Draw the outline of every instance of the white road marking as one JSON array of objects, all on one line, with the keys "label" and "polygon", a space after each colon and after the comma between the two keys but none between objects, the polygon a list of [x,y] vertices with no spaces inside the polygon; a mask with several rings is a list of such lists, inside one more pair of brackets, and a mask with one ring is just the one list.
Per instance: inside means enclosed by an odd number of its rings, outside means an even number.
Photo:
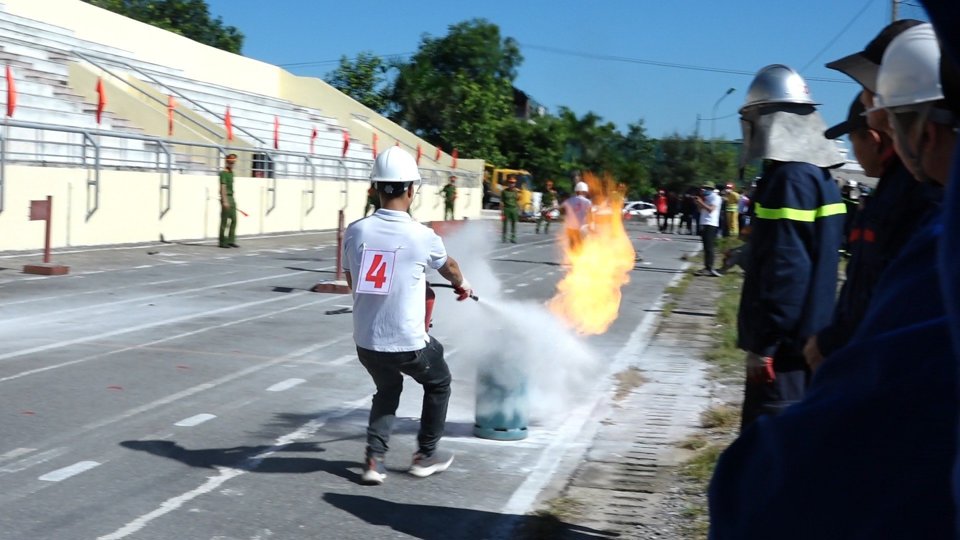
[{"label": "white road marking", "polygon": [[[62,363],[26,371],[0,379],[0,383],[47,371],[85,362],[95,359],[142,348],[177,339],[247,322],[314,305],[324,303],[336,297],[330,297],[287,308],[217,325],[202,328],[149,342],[131,346]],[[206,312],[207,315],[219,311],[226,311],[243,308],[247,304]],[[179,320],[169,320],[166,322],[177,322],[204,315],[198,314],[177,318]],[[267,299],[251,303],[252,305],[265,303],[272,300]],[[349,334],[337,339],[353,338]],[[290,298],[291,296],[285,295],[278,298]],[[308,293],[293,293],[297,296]],[[47,347],[55,348],[55,344]],[[125,333],[125,331],[118,331],[118,333]],[[0,360],[5,359],[1,355]]]},{"label": "white road marking", "polygon": [[37,449],[31,448],[22,448],[24,447],[12,450],[0,455],[0,461],[6,461],[23,455],[28,454],[36,450]]},{"label": "white road marking", "polygon": [[203,383],[117,415],[82,427],[81,432],[98,429],[108,425],[174,402],[206,390],[212,389],[232,381],[305,355],[310,354],[348,339],[352,340],[352,335],[349,334],[323,342],[314,344],[292,352],[274,360],[254,365],[245,369],[225,376],[207,383]]},{"label": "white road marking", "polygon": [[151,265],[147,264],[149,265],[141,265],[133,267],[133,269],[142,269],[151,268],[155,265]]},{"label": "white road marking", "polygon": [[271,392],[279,392],[284,391],[306,382],[305,379],[296,378],[292,378],[273,385],[266,389]]},{"label": "white road marking", "polygon": [[541,277],[537,277],[533,278],[533,281],[541,281],[545,278]]},{"label": "white road marking", "polygon": [[[608,369],[608,376],[597,382],[595,391],[589,395],[598,396],[592,401],[570,410],[568,418],[560,427],[548,446],[543,451],[532,472],[516,490],[501,510],[502,514],[526,515],[540,493],[550,480],[558,468],[565,453],[580,436],[592,415],[607,399],[608,391],[603,391],[600,385],[605,385],[609,391],[611,375],[624,369],[631,359],[639,357],[649,343],[655,319],[655,309],[651,309],[644,317],[625,343],[616,353]],[[664,296],[652,304],[654,308],[661,306]],[[493,536],[499,538],[503,534],[502,530]],[[682,274],[672,279],[677,280]]]},{"label": "white road marking", "polygon": [[[293,297],[288,295],[218,309],[134,326],[85,337],[61,341],[46,345],[15,351],[0,355],[1,360],[27,355],[100,339],[125,334],[168,324],[173,324],[196,318],[220,313],[271,302],[284,298],[290,298],[306,293],[294,293]],[[211,290],[226,287],[232,287],[247,283],[295,276],[308,273],[306,270],[296,272],[280,274],[240,281],[230,282],[169,293],[152,295],[92,306],[87,306],[59,312],[62,313],[69,311],[88,310],[95,307],[145,301],[154,298],[177,296],[195,292]],[[41,314],[36,316],[8,319],[1,322],[21,321],[24,319],[41,317],[45,319],[45,323],[49,322],[49,314]]]},{"label": "white road marking", "polygon": [[97,271],[90,271],[82,272],[81,275],[91,275],[103,273],[105,272],[104,270],[101,270]]},{"label": "white road marking", "polygon": [[515,289],[507,289],[503,291],[505,292],[503,293],[507,294],[514,293],[515,291]]},{"label": "white road marking", "polygon": [[528,283],[519,283],[515,286],[519,288],[528,286]]},{"label": "white road marking", "polygon": [[202,413],[185,419],[178,422],[173,425],[180,427],[193,427],[213,419],[217,416],[212,414],[206,413]]},{"label": "white road marking", "polygon": [[68,449],[65,447],[58,447],[10,464],[0,468],[0,473],[9,473],[21,471],[31,467],[48,461],[66,453]]},{"label": "white road marking", "polygon": [[357,354],[348,354],[331,361],[323,363],[323,365],[338,366],[345,365],[352,362],[357,359]]},{"label": "white road marking", "polygon": [[100,462],[90,461],[81,461],[70,466],[50,472],[39,477],[39,480],[53,482],[58,482],[92,469],[100,465]]},{"label": "white road marking", "polygon": [[340,411],[322,415],[306,423],[296,430],[277,439],[271,448],[245,461],[241,469],[217,466],[220,475],[211,477],[203,484],[194,489],[164,501],[154,510],[138,517],[112,533],[98,537],[97,540],[121,540],[141,530],[154,520],[179,509],[194,499],[218,489],[227,481],[257,469],[262,461],[293,442],[311,437],[330,420],[345,416],[369,402],[369,396],[358,400],[345,403]]}]

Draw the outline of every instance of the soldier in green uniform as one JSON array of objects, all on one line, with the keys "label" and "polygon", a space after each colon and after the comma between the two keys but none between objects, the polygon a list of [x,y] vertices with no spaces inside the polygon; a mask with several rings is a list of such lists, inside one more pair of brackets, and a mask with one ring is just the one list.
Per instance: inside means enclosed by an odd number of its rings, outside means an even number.
[{"label": "soldier in green uniform", "polygon": [[234,176],[233,168],[237,160],[237,154],[228,154],[225,159],[225,168],[219,175],[221,210],[219,233],[219,247],[224,248],[237,248],[236,239],[237,208],[235,203],[233,186]]},{"label": "soldier in green uniform", "polygon": [[455,187],[456,176],[451,175],[449,178],[449,183],[443,187],[441,191],[444,197],[444,220],[454,220],[454,202],[456,198],[456,185]]},{"label": "soldier in green uniform", "polygon": [[544,227],[544,234],[548,233],[550,221],[548,213],[557,208],[558,197],[552,180],[547,180],[545,189],[541,198],[541,210],[536,224],[535,233],[539,235],[541,223],[545,222]]},{"label": "soldier in green uniform", "polygon": [[510,239],[511,243],[516,243],[516,226],[519,215],[518,203],[520,191],[516,186],[516,177],[512,175],[508,177],[508,186],[502,189],[500,194],[503,224],[502,227],[502,242],[507,242],[507,228],[509,223],[511,234]]}]

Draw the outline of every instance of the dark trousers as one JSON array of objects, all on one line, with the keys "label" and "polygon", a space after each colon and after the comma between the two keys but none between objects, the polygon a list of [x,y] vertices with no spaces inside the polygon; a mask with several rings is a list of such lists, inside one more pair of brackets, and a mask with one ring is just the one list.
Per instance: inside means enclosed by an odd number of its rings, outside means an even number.
[{"label": "dark trousers", "polygon": [[219,231],[219,246],[234,244],[236,240],[237,214],[236,205],[233,196],[228,196],[229,209],[224,209],[221,205],[221,213]]},{"label": "dark trousers", "polygon": [[374,351],[357,347],[359,360],[371,376],[377,388],[370,413],[367,431],[367,456],[383,456],[389,449],[388,443],[395,419],[403,384],[403,375],[407,374],[423,386],[424,392],[418,440],[420,453],[432,454],[444,432],[447,409],[451,391],[450,387],[451,377],[448,367],[443,357],[443,346],[432,336],[426,347],[417,351],[388,353]]},{"label": "dark trousers", "polygon": [[714,269],[715,255],[715,246],[718,226],[708,225],[701,225],[699,231],[702,239],[704,251],[704,265],[705,269],[710,270]]},{"label": "dark trousers", "polygon": [[741,431],[751,424],[759,417],[764,414],[777,415],[789,406],[801,400],[805,392],[809,376],[809,371],[802,357],[778,358],[774,359],[775,380],[770,383],[758,383],[746,382],[742,412]]},{"label": "dark trousers", "polygon": [[454,206],[451,204],[445,204],[444,211],[444,219],[447,220],[453,220],[454,218]]}]

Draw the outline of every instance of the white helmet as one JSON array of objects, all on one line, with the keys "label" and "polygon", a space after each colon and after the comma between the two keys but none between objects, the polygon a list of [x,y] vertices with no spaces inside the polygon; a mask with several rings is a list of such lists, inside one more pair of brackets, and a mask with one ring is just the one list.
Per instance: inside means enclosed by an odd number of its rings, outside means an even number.
[{"label": "white helmet", "polygon": [[762,68],[756,75],[747,92],[745,102],[740,110],[741,114],[745,109],[762,105],[786,103],[816,105],[811,96],[808,86],[802,77],[794,70],[786,65],[774,64]]},{"label": "white helmet", "polygon": [[372,168],[370,179],[375,182],[414,182],[420,184],[421,176],[415,160],[411,155],[399,147],[393,146],[378,154]]},{"label": "white helmet", "polygon": [[586,182],[580,181],[581,182],[577,182],[574,188],[574,191],[578,193],[580,192],[587,193],[590,191]]},{"label": "white helmet", "polygon": [[944,99],[940,77],[940,49],[932,24],[926,23],[905,30],[894,39],[885,51],[877,79],[877,93],[873,110],[915,105]]}]

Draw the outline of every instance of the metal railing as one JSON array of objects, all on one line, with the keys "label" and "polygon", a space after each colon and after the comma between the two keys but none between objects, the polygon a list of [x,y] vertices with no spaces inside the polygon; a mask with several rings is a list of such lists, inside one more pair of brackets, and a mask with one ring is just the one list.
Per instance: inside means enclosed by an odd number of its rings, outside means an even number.
[{"label": "metal railing", "polygon": [[[100,179],[102,170],[157,171],[163,175],[160,186],[162,200],[161,216],[171,209],[172,174],[216,175],[221,168],[225,156],[232,153],[238,156],[237,175],[270,178],[268,192],[271,198],[268,214],[275,206],[277,181],[286,180],[311,180],[310,188],[305,190],[311,197],[310,212],[316,205],[316,180],[368,181],[372,159],[343,158],[335,155],[314,154],[261,148],[235,147],[206,143],[192,142],[98,129],[94,130],[47,124],[6,120],[0,130],[0,213],[4,210],[7,165],[14,164],[53,167],[82,167],[89,171],[87,183],[87,220],[98,210],[100,198]],[[444,169],[421,168],[424,186],[441,187],[452,171]],[[462,187],[480,187],[480,174],[456,170]]]}]

